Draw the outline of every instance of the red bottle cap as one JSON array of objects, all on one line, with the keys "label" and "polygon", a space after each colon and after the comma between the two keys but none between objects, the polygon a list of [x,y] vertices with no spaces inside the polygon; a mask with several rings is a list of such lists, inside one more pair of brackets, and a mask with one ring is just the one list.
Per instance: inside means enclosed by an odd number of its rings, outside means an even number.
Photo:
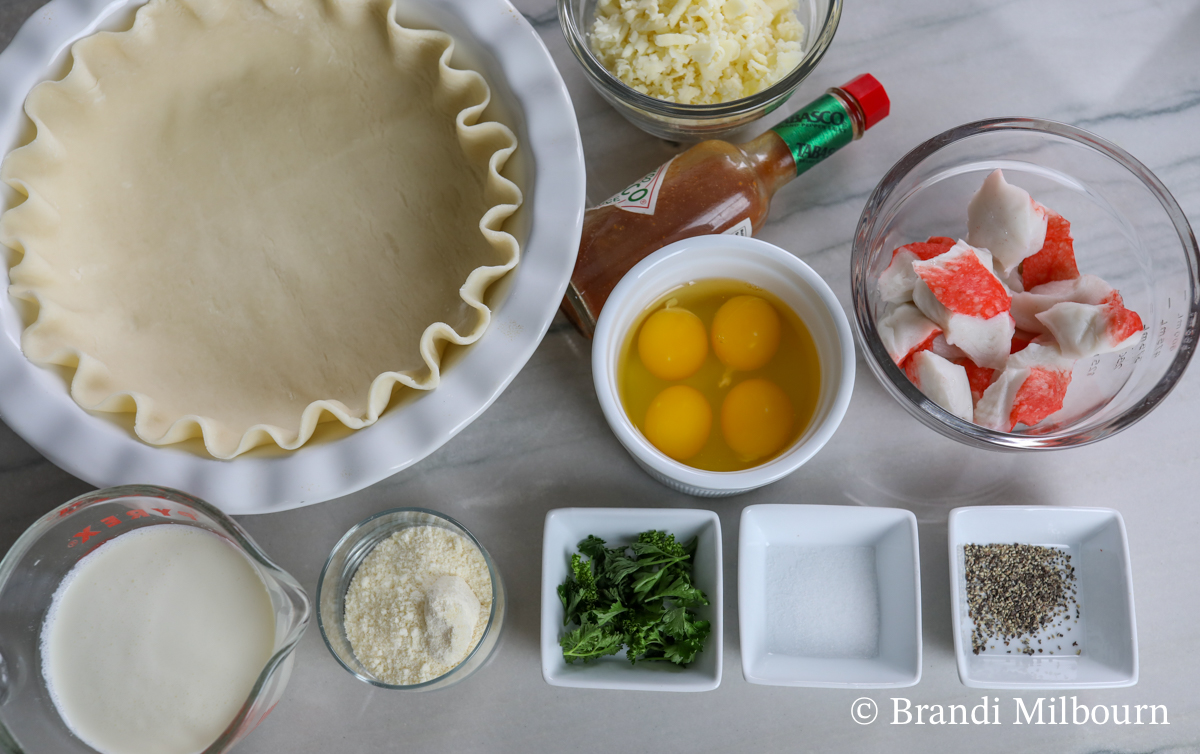
[{"label": "red bottle cap", "polygon": [[890,111],[890,100],[884,88],[877,79],[870,74],[862,74],[839,88],[855,99],[862,110],[864,118],[864,130],[868,129],[888,115]]}]

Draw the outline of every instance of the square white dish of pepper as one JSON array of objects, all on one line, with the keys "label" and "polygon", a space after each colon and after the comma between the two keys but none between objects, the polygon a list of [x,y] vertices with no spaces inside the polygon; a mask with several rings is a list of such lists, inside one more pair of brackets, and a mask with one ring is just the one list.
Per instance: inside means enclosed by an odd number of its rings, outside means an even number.
[{"label": "square white dish of pepper", "polygon": [[1025,506],[960,507],[950,512],[948,534],[954,643],[960,680],[968,687],[1002,689],[1073,689],[1135,686],[1138,679],[1138,658],[1131,569],[1126,531],[1120,512],[1111,509]]}]

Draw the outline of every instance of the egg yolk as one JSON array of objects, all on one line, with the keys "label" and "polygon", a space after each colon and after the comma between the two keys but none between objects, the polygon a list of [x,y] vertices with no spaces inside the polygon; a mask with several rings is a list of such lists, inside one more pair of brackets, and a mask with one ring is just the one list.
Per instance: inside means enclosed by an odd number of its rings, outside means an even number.
[{"label": "egg yolk", "polygon": [[721,411],[721,426],[724,439],[732,451],[744,461],[750,461],[774,454],[784,447],[790,437],[794,419],[792,404],[785,392],[776,384],[766,379],[756,378],[743,381],[732,388],[724,400]]},{"label": "egg yolk", "polygon": [[678,380],[691,376],[701,367],[708,353],[707,335],[704,325],[698,316],[686,309],[672,307],[659,310],[650,316],[643,324],[638,339],[638,354],[646,368],[656,377],[665,380]]},{"label": "egg yolk", "polygon": [[712,340],[713,350],[722,363],[735,370],[750,371],[763,367],[773,358],[779,346],[781,334],[781,322],[778,314],[772,305],[758,296],[741,295],[730,299],[719,308],[715,315],[712,326]]},{"label": "egg yolk", "polygon": [[697,389],[683,385],[675,385],[665,389],[654,398],[647,411],[644,428],[644,435],[656,448],[673,459],[683,461],[699,453],[707,441],[712,427],[713,413],[708,402]]}]

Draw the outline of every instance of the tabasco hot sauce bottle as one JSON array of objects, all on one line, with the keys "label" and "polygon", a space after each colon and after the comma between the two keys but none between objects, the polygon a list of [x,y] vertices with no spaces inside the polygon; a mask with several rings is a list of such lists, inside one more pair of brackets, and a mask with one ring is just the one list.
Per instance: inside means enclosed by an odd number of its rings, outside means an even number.
[{"label": "tabasco hot sauce bottle", "polygon": [[753,141],[737,145],[717,140],[704,141],[681,153],[612,198],[586,212],[578,256],[562,308],[567,317],[588,337],[592,336],[598,314],[615,285],[636,263],[661,247],[680,239],[707,234],[733,234],[749,236],[758,231],[766,220],[771,199],[778,189],[856,138],[888,114],[891,103],[882,85],[872,76],[864,73],[843,86],[832,89]]}]

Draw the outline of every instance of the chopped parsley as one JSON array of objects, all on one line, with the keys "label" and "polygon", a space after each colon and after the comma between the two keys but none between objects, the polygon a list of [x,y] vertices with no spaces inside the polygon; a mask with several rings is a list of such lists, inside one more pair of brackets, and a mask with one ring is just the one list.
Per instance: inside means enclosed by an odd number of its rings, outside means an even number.
[{"label": "chopped parsley", "polygon": [[557,591],[564,608],[564,626],[578,625],[559,639],[567,663],[580,659],[586,663],[625,650],[629,662],[666,661],[685,667],[700,653],[712,627],[708,621],[700,619],[693,607],[710,604],[705,594],[692,584],[692,567],[696,538],[682,546],[667,532],[652,530],[640,534],[628,547],[607,548],[605,541],[591,535],[577,545],[579,552],[572,555],[569,575]]}]

